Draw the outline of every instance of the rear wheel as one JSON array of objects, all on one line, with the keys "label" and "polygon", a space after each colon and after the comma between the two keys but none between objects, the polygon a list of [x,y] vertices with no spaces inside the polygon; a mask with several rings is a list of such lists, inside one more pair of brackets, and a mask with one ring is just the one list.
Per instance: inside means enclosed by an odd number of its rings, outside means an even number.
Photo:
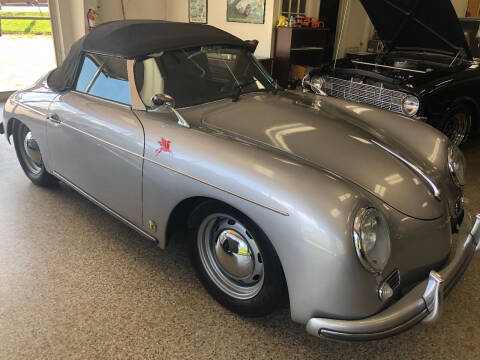
[{"label": "rear wheel", "polygon": [[27,126],[19,122],[14,126],[13,135],[13,139],[17,156],[21,166],[28,178],[37,185],[49,187],[56,185],[59,181],[57,179],[46,171],[42,158],[38,143]]},{"label": "rear wheel", "polygon": [[261,229],[245,216],[236,210],[224,204],[213,201],[208,201],[197,207],[192,216],[191,242],[193,260],[200,279],[212,296],[223,305],[234,312],[247,316],[261,316],[272,312],[286,300],[286,287],[282,269],[278,258],[273,247]]},{"label": "rear wheel", "polygon": [[452,144],[459,146],[463,145],[467,142],[470,135],[471,130],[472,126],[472,113],[470,108],[467,105],[461,104],[455,106],[450,110],[447,113],[444,118],[442,125],[440,129],[450,140]]}]

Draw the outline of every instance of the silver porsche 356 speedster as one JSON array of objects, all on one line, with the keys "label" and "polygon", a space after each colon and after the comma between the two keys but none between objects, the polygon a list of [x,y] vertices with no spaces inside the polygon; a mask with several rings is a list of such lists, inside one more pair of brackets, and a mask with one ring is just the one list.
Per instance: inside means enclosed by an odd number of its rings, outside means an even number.
[{"label": "silver porsche 356 speedster", "polygon": [[167,246],[170,235],[180,229],[189,229],[193,262],[205,287],[219,302],[231,310],[247,316],[262,316],[289,301],[292,320],[306,324],[307,332],[320,337],[350,340],[365,340],[394,335],[422,321],[430,322],[438,318],[444,295],[455,285],[480,245],[480,217],[473,219],[464,209],[463,191],[465,167],[463,155],[444,135],[424,123],[365,105],[282,90],[254,58],[248,44],[218,29],[202,25],[132,20],[102,24],[76,43],[62,65],[29,88],[16,92],[6,101],[1,131],[13,142],[23,171],[36,184],[46,186],[62,181],[163,248]]}]

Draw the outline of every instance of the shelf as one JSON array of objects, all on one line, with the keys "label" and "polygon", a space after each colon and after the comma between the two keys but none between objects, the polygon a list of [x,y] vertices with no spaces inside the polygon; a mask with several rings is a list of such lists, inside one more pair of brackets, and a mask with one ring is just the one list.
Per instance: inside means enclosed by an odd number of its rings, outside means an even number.
[{"label": "shelf", "polygon": [[278,81],[280,85],[286,87],[288,84],[288,80],[290,69],[292,64],[302,65],[317,66],[325,61],[325,53],[330,43],[329,38],[329,32],[327,29],[307,28],[278,27],[276,31],[274,66],[274,76]]},{"label": "shelf", "polygon": [[294,31],[299,31],[297,30],[303,31],[301,30],[310,31],[329,31],[329,29],[328,28],[324,28],[318,27],[319,28],[307,27],[294,27],[284,26],[278,27],[277,25],[277,29],[280,28],[291,29]]},{"label": "shelf", "polygon": [[291,48],[291,51],[315,51],[324,50],[324,48],[322,47],[317,47],[311,46],[313,47],[303,47],[295,48]]}]

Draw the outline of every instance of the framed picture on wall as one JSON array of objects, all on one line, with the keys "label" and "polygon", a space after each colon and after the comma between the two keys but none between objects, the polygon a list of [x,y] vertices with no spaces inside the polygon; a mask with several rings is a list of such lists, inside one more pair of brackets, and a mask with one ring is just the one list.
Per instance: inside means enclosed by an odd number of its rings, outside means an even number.
[{"label": "framed picture on wall", "polygon": [[265,4],[266,0],[227,0],[227,22],[241,22],[255,24],[264,24],[265,18]]},{"label": "framed picture on wall", "polygon": [[189,21],[190,23],[194,23],[207,24],[208,1],[209,0],[189,0]]}]

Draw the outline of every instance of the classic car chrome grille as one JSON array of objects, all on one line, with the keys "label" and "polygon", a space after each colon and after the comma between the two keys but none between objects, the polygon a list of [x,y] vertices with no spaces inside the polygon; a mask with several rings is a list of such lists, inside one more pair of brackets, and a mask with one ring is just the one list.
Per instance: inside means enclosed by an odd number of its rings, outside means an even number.
[{"label": "classic car chrome grille", "polygon": [[402,105],[403,101],[408,95],[402,92],[389,89],[379,86],[365,84],[351,80],[350,81],[329,76],[325,76],[325,92],[330,96],[360,103],[372,105],[387,110],[403,114]]}]

